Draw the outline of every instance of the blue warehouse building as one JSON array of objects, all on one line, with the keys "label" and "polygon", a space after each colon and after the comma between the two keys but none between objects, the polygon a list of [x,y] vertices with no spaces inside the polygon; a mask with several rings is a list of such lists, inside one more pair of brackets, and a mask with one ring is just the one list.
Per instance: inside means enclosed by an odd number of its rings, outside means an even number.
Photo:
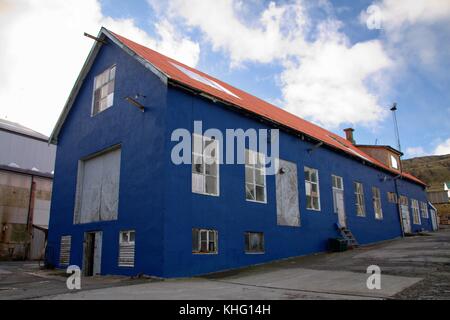
[{"label": "blue warehouse building", "polygon": [[[436,228],[436,215],[429,210],[423,182],[401,170],[400,152],[388,146],[356,145],[351,128],[347,130],[345,139],[284,111],[225,83],[102,28],[77,80],[50,139],[57,147],[46,262],[60,268],[75,264],[81,267],[85,275],[104,274],[136,275],[141,273],[163,277],[191,276],[319,252],[327,251],[329,239],[344,236],[350,245],[364,245]],[[220,157],[225,158],[225,138],[217,137],[231,129],[246,133],[256,130],[267,134],[268,149],[255,148],[250,142],[250,133],[244,141],[245,159],[234,164],[219,162]],[[174,161],[174,153],[181,140],[177,133],[189,132],[193,148],[179,152],[180,157],[193,161],[181,163]],[[203,131],[197,133],[196,124],[201,123]],[[274,153],[275,145],[279,145],[278,154]],[[207,134],[213,127],[215,134]]]}]

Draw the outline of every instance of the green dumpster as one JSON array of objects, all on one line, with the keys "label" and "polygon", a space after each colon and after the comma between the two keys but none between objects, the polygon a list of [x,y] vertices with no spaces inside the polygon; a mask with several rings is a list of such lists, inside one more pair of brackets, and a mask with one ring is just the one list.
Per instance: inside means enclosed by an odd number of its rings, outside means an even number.
[{"label": "green dumpster", "polygon": [[343,238],[330,238],[329,241],[329,250],[333,252],[342,252],[347,250],[347,241]]}]

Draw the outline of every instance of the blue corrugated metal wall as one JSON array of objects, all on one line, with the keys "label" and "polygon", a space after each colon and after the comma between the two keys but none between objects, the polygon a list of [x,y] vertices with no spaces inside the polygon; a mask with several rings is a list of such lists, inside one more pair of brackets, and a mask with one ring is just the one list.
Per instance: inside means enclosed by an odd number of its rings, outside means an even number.
[{"label": "blue corrugated metal wall", "polygon": [[[49,259],[57,265],[59,254],[59,240],[62,235],[72,235],[71,264],[82,265],[83,234],[87,231],[103,230],[102,274],[132,274],[143,273],[167,277],[185,276],[238,267],[293,256],[303,255],[326,250],[327,238],[338,236],[335,226],[337,219],[332,207],[331,174],[344,177],[347,224],[361,244],[374,242],[401,236],[400,222],[396,206],[387,201],[387,191],[394,191],[393,180],[383,181],[384,173],[321,146],[311,154],[306,151],[312,145],[284,132],[280,136],[280,158],[297,163],[301,223],[300,227],[276,226],[275,176],[267,176],[267,205],[245,201],[243,165],[220,165],[220,197],[192,194],[191,189],[191,165],[173,166],[170,157],[171,147],[176,143],[169,140],[172,129],[183,128],[192,130],[193,120],[203,120],[203,129],[216,128],[224,131],[228,128],[269,128],[260,122],[229,110],[222,106],[173,88],[167,89],[159,79],[128,55],[113,45],[108,45],[101,50],[80,92],[59,136],[51,214],[49,241]],[[73,218],[78,160],[115,144],[122,144],[119,207],[118,221],[73,225]],[[93,81],[94,76],[113,64],[117,64],[114,106],[94,117],[90,117]],[[218,255],[192,255],[191,250],[191,230],[196,227],[215,229],[219,232]],[[134,268],[119,268],[117,264],[119,230],[136,229],[136,255]],[[321,212],[306,210],[303,166],[319,169]],[[244,254],[244,231],[265,232],[265,254]],[[364,184],[366,208],[366,217],[356,217],[353,183],[356,179]],[[399,192],[420,201],[427,201],[422,187],[406,181],[400,181]],[[383,207],[383,221],[375,220],[371,192],[372,185],[380,188]],[[124,97],[138,93],[147,97],[142,103],[148,108],[144,114],[125,101]],[[422,226],[412,225],[414,231],[432,228],[430,219],[422,219]]]},{"label": "blue corrugated metal wall", "polygon": [[[49,231],[49,257],[57,265],[59,254],[60,235],[72,235],[71,264],[82,265],[83,232],[99,230],[103,230],[102,274],[135,274],[142,272],[161,275],[163,264],[163,219],[164,211],[163,196],[165,171],[163,159],[164,155],[166,88],[160,80],[129,55],[114,45],[107,45],[101,49],[94,64],[85,81],[59,136]],[[115,144],[121,144],[121,165],[119,207],[118,221],[73,225],[73,220],[78,160]],[[91,118],[93,82],[94,77],[113,64],[117,64],[114,102],[114,106]],[[134,268],[118,268],[118,256],[119,230],[136,229],[136,249],[139,254]],[[124,100],[125,96],[133,96],[138,93],[147,97],[142,101],[148,110],[144,113]]]},{"label": "blue corrugated metal wall", "polygon": [[[191,193],[191,165],[170,166],[166,193],[167,201],[165,267],[165,276],[193,275],[222,269],[233,268],[283,258],[307,254],[327,250],[327,238],[339,236],[336,229],[337,215],[333,211],[332,184],[332,174],[344,177],[345,206],[348,225],[361,245],[398,237],[402,234],[397,206],[388,202],[387,192],[395,192],[394,180],[387,174],[323,147],[317,149],[310,154],[306,151],[314,145],[281,131],[280,138],[280,158],[297,164],[301,223],[300,227],[277,226],[276,215],[275,176],[267,176],[267,205],[245,201],[245,176],[244,165],[220,165],[220,197],[200,195]],[[169,89],[168,101],[169,129],[186,128],[192,131],[194,119],[203,121],[203,130],[210,128],[217,128],[224,132],[228,128],[241,128],[245,130],[249,128],[266,129],[270,128],[259,121],[243,116],[220,105],[174,89]],[[219,253],[215,255],[192,255],[191,250],[191,228],[209,228],[218,230],[219,238]],[[321,212],[307,210],[303,166],[319,169]],[[265,232],[265,254],[244,254],[244,233],[247,231]],[[363,182],[365,195],[366,217],[357,217],[356,212],[353,181]],[[405,181],[399,181],[399,192],[420,201],[426,201],[426,196],[421,186]],[[383,210],[383,220],[376,220],[372,200],[372,186],[380,188]],[[422,219],[422,225],[413,225],[413,232],[423,228],[431,230],[429,219]],[[166,154],[166,162],[170,163],[170,155]],[[384,181],[386,174],[389,178]]]}]

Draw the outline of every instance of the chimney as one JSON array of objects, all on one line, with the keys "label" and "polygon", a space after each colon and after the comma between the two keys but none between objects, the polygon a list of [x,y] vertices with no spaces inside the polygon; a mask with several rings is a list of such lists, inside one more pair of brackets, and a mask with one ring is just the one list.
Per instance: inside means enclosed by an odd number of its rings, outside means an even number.
[{"label": "chimney", "polygon": [[346,137],[346,139],[353,144],[355,144],[355,139],[354,141],[353,135],[354,129],[352,128],[348,128],[344,129],[344,130]]}]

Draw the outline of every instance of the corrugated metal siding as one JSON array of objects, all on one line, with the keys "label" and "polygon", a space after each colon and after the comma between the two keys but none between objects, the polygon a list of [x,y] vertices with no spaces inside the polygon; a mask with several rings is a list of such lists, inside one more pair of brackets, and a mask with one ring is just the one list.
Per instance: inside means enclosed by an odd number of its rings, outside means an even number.
[{"label": "corrugated metal siding", "polygon": [[449,199],[447,191],[430,191],[432,192],[427,192],[427,196],[429,201],[432,203],[439,203],[437,204],[444,203],[448,203],[449,201]]},{"label": "corrugated metal siding", "polygon": [[54,166],[56,151],[56,145],[50,145],[45,142],[3,131],[0,131],[0,144],[2,151],[0,154],[0,164],[4,165],[8,165],[12,163],[19,165],[21,169],[26,169],[30,170],[33,168],[37,168],[40,172],[49,173],[54,170]]},{"label": "corrugated metal siding", "polygon": [[134,267],[135,248],[135,244],[120,243],[119,246],[119,259],[118,263],[120,267]]},{"label": "corrugated metal siding", "polygon": [[69,265],[70,260],[71,242],[71,236],[63,236],[61,237],[60,252],[60,262],[59,260],[60,265]]}]

